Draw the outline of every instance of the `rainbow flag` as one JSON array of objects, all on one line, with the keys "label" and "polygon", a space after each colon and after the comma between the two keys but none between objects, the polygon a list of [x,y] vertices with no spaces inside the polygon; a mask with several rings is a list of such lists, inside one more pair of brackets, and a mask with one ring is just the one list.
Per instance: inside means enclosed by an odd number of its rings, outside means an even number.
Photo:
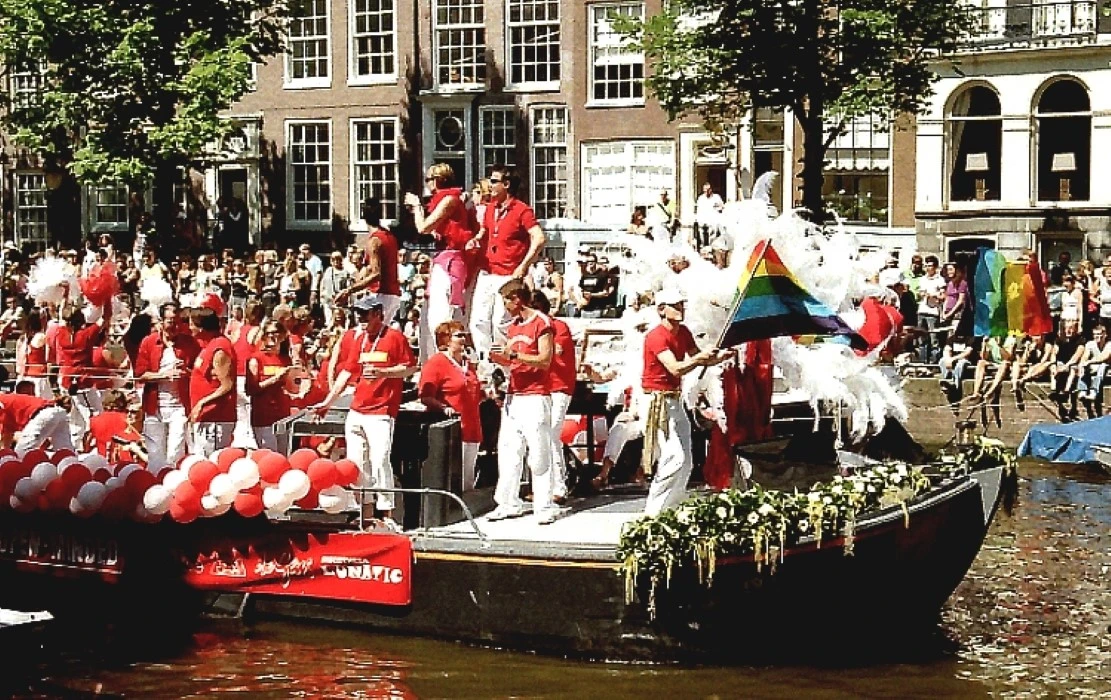
[{"label": "rainbow flag", "polygon": [[1033,336],[1051,332],[1053,327],[1041,271],[1036,262],[1009,262],[997,251],[990,249],[981,249],[974,279],[973,294],[975,301],[974,332],[976,336],[1004,336],[1010,333],[1022,333]]},{"label": "rainbow flag", "polygon": [[730,321],[723,334],[719,347],[730,347],[744,342],[784,336],[831,335],[857,349],[865,349],[868,344],[825,304],[813,297],[790,270],[786,267],[769,241],[764,239],[755,247],[739,283]]}]

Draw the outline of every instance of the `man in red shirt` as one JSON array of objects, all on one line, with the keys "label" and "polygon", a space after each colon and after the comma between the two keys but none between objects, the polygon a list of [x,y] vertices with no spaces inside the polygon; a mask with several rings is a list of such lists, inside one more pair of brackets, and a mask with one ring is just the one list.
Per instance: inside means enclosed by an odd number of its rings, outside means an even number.
[{"label": "man in red shirt", "polygon": [[142,384],[145,419],[143,432],[150,449],[150,468],[155,469],[166,464],[174,464],[186,453],[187,441],[189,394],[189,369],[193,366],[200,349],[192,335],[178,305],[173,302],[161,305],[159,328],[141,341],[134,368],[136,380]]},{"label": "man in red shirt", "polygon": [[0,393],[0,421],[3,445],[9,445],[17,433],[19,437],[14,446],[18,453],[23,454],[32,449],[41,447],[48,442],[51,449],[74,449],[70,432],[67,412],[53,402],[32,395]]},{"label": "man in red shirt", "polygon": [[678,290],[666,289],[656,294],[656,301],[661,323],[647,333],[644,341],[642,387],[650,406],[641,418],[645,419],[643,464],[648,474],[653,463],[657,463],[657,470],[649,488],[645,512],[649,515],[655,515],[682,502],[693,466],[690,423],[680,393],[682,376],[699,367],[720,363],[730,356],[731,351],[699,350],[689,329],[684,324],[685,300]]},{"label": "man in red shirt", "polygon": [[482,356],[490,352],[495,333],[501,336],[500,328],[506,319],[506,312],[500,293],[502,286],[512,279],[523,280],[546,243],[546,237],[530,207],[513,196],[517,182],[506,166],[495,165],[490,172],[491,201],[486,208],[481,230],[467,247],[483,247],[482,265],[475,283],[470,310],[470,327],[474,348]]},{"label": "man in red shirt", "polygon": [[559,516],[552,499],[550,368],[554,354],[553,331],[550,318],[529,307],[530,292],[522,281],[513,279],[503,285],[500,292],[506,311],[514,318],[507,331],[508,338],[504,345],[491,345],[490,360],[509,369],[509,385],[503,408],[498,441],[498,479],[495,495],[496,508],[487,516],[490,521],[522,516],[527,510],[520,496],[520,483],[526,454],[532,477],[534,514],[539,524],[550,524]]},{"label": "man in red shirt", "polygon": [[366,245],[366,267],[357,274],[355,282],[351,286],[337,294],[334,300],[334,306],[342,306],[354,295],[356,299],[363,290],[368,290],[376,295],[378,301],[382,304],[385,322],[388,326],[396,317],[401,305],[401,293],[397,262],[399,245],[393,233],[381,226],[381,201],[375,197],[370,197],[363,202],[361,214],[369,229]]},{"label": "man in red shirt", "polygon": [[[384,525],[391,530],[400,530],[392,518],[394,503],[394,481],[390,457],[392,447],[394,426],[400,407],[404,379],[417,372],[417,365],[411,349],[404,335],[386,324],[383,302],[373,293],[357,300],[354,308],[366,330],[356,338],[356,347],[341,356],[338,374],[327,397],[313,409],[322,417],[347,386],[352,377],[359,378],[345,422],[345,439],[348,457],[360,465],[361,477],[358,485],[363,488],[387,489],[376,493],[375,504]],[[364,517],[370,503],[364,501]]]},{"label": "man in red shirt", "polygon": [[231,445],[236,420],[235,354],[230,339],[222,335],[220,319],[210,307],[192,310],[190,321],[194,335],[200,348],[190,375],[189,394],[191,402],[190,421],[193,425],[193,448],[196,453],[207,457],[217,450]]},{"label": "man in red shirt", "polygon": [[[567,497],[567,463],[563,452],[562,429],[575,387],[577,379],[577,371],[575,355],[575,345],[569,326],[561,319],[549,316],[553,331],[553,353],[550,376],[551,406],[552,477],[553,501],[559,505]],[[532,292],[532,308],[546,315],[550,314],[550,301],[541,289]]]}]

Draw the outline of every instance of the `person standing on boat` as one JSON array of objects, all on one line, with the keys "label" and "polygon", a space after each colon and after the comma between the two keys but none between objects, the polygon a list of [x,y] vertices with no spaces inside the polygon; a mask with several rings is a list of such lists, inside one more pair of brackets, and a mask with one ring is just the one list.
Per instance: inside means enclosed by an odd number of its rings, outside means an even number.
[{"label": "person standing on boat", "polygon": [[290,416],[291,411],[289,390],[296,375],[291,374],[295,369],[290,357],[286,329],[278,322],[271,320],[262,327],[260,347],[251,354],[246,363],[246,375],[245,390],[250,396],[250,422],[254,435],[254,440],[258,447],[274,450],[278,448],[273,424]]},{"label": "person standing on boat", "polygon": [[481,357],[491,351],[495,333],[500,335],[507,311],[502,303],[501,289],[509,280],[523,280],[545,245],[546,238],[530,206],[514,197],[516,181],[506,166],[496,165],[490,170],[491,200],[486,209],[479,235],[468,244],[483,251],[482,263],[473,292],[470,311],[470,328],[474,347]]},{"label": "person standing on boat", "polygon": [[656,295],[657,309],[661,319],[660,324],[647,333],[644,341],[642,387],[649,404],[643,416],[645,421],[643,463],[646,474],[651,473],[653,464],[657,467],[648,492],[645,513],[653,516],[682,502],[693,466],[690,422],[680,393],[682,376],[697,368],[717,364],[728,358],[732,352],[713,349],[699,351],[691,331],[684,325],[685,299],[677,289],[664,289]]},{"label": "person standing on boat", "polygon": [[355,282],[334,297],[334,305],[343,306],[349,298],[355,298],[365,290],[369,290],[382,306],[385,322],[388,326],[396,318],[401,306],[401,292],[397,264],[399,244],[394,234],[389,230],[381,226],[381,201],[376,197],[369,197],[362,204],[362,217],[369,227],[370,232],[367,238],[365,259],[366,267],[355,274]]},{"label": "person standing on boat", "polygon": [[440,351],[433,355],[422,367],[419,382],[419,396],[421,401],[429,410],[442,412],[447,417],[459,416],[462,444],[462,458],[463,490],[469,490],[475,487],[475,466],[483,434],[479,408],[483,398],[483,389],[474,366],[466,358],[466,333],[461,323],[454,320],[440,324],[435,330],[436,344]]},{"label": "person standing on boat", "polygon": [[533,511],[539,524],[551,524],[559,515],[552,502],[550,368],[554,353],[553,328],[549,317],[531,308],[529,304],[531,293],[523,281],[513,278],[499,289],[506,312],[514,318],[507,330],[507,342],[490,346],[490,360],[509,369],[509,385],[504,404],[498,441],[498,481],[494,496],[498,507],[487,516],[490,521],[522,516],[527,510],[520,496],[520,483],[526,454],[532,478],[533,494]]},{"label": "person standing on boat", "polygon": [[[563,453],[562,429],[577,381],[577,370],[575,356],[575,344],[569,327],[563,320],[549,316],[553,331],[553,352],[550,377],[551,405],[551,422],[553,501],[559,505],[567,496],[567,463]],[[547,316],[550,312],[550,303],[543,290],[534,290],[532,294],[532,308]]]},{"label": "person standing on boat", "polygon": [[161,321],[157,330],[144,338],[140,344],[134,370],[136,381],[142,384],[143,407],[146,415],[143,432],[152,450],[152,464],[174,464],[186,453],[188,417],[186,408],[189,404],[189,373],[187,369],[192,366],[200,350],[187,325],[177,304],[170,302],[160,307]]},{"label": "person standing on boat", "polygon": [[189,393],[191,401],[190,421],[193,425],[193,449],[196,453],[207,457],[217,450],[230,446],[236,421],[237,397],[235,371],[236,356],[230,339],[222,334],[221,323],[217,313],[212,308],[199,308],[192,311],[190,320],[200,351],[193,365],[189,383]]},{"label": "person standing on boat", "polygon": [[[403,333],[386,325],[383,301],[375,293],[359,298],[354,307],[365,330],[356,338],[354,351],[341,356],[341,365],[327,397],[313,408],[319,417],[325,415],[331,405],[347,386],[352,377],[359,377],[345,424],[345,435],[348,457],[360,465],[361,475],[359,487],[385,489],[376,493],[375,504],[385,526],[393,531],[399,529],[392,517],[394,504],[393,473],[390,459],[395,421],[400,408],[404,379],[417,372],[417,363]],[[369,504],[364,502],[364,512]]]}]

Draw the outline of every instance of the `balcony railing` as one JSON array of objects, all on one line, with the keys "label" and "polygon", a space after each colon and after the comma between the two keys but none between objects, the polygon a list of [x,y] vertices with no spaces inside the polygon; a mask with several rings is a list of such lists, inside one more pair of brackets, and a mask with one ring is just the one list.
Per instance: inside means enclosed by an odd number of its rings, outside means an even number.
[{"label": "balcony railing", "polygon": [[1059,39],[1082,40],[1094,40],[1097,32],[1098,0],[1065,0],[1008,4],[1005,0],[967,0],[973,14],[977,19],[976,32],[969,42],[974,46],[1050,41]]}]

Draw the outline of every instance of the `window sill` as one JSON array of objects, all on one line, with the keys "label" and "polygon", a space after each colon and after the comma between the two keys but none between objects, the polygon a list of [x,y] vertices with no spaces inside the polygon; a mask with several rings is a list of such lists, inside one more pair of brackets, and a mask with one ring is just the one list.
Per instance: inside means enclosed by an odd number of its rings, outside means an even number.
[{"label": "window sill", "polygon": [[319,79],[305,80],[287,81],[283,82],[283,89],[288,90],[300,90],[323,89],[331,88],[331,78],[326,79]]},{"label": "window sill", "polygon": [[454,84],[442,85],[434,85],[431,90],[423,91],[424,94],[447,95],[459,94],[462,95],[470,95],[484,93],[487,89],[485,83],[471,83],[458,85]]},{"label": "window sill", "polygon": [[610,101],[587,101],[584,106],[588,109],[603,109],[626,108],[642,108],[647,103],[642,99],[640,100]]},{"label": "window sill", "polygon": [[502,92],[519,94],[526,93],[548,93],[559,92],[562,84],[558,81],[551,81],[553,82],[512,84],[504,87]]},{"label": "window sill", "polygon": [[349,78],[346,83],[348,87],[363,87],[386,86],[396,85],[398,81],[398,76],[394,74],[392,75],[384,75],[378,76]]},{"label": "window sill", "polygon": [[309,232],[332,231],[332,220],[322,221],[315,220],[311,221],[301,221],[289,219],[286,227],[291,231],[305,231]]}]

